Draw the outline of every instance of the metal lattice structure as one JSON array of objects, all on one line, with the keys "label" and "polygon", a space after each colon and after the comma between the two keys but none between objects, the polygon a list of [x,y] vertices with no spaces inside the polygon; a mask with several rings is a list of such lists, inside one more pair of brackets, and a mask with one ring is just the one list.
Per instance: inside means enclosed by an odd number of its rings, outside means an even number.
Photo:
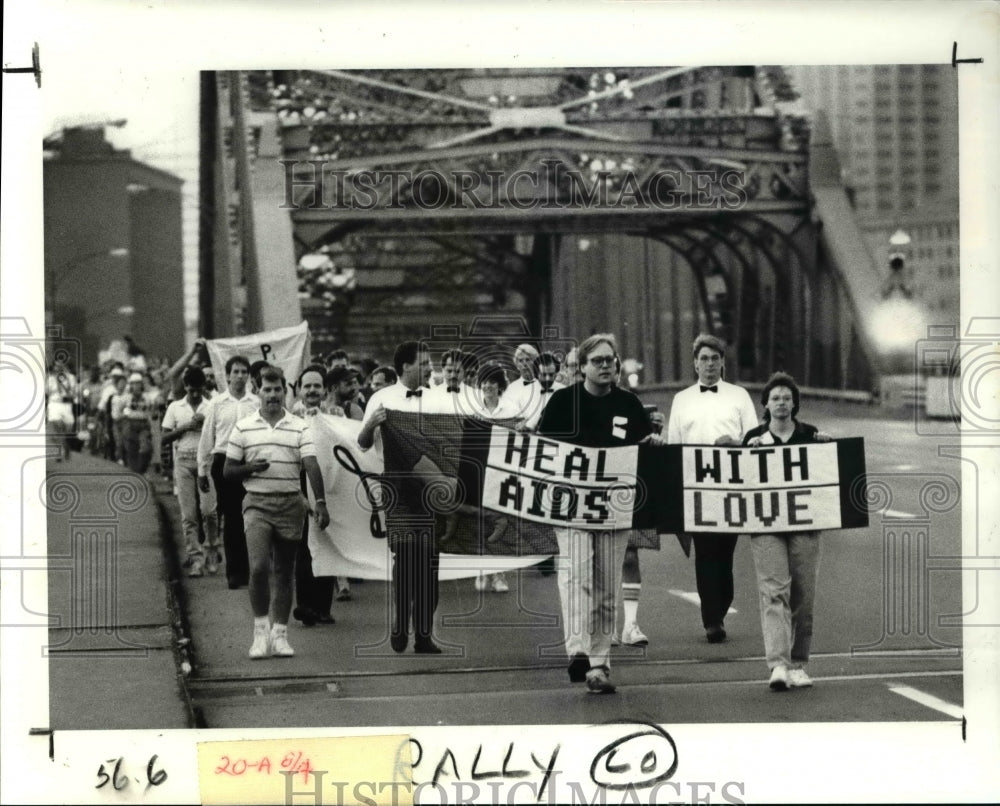
[{"label": "metal lattice structure", "polygon": [[[230,272],[215,287],[246,289],[230,299],[242,313],[232,328],[254,329],[279,324],[263,313],[295,307],[273,299],[293,293],[321,336],[342,343],[398,340],[428,321],[493,313],[521,313],[539,334],[553,312],[552,280],[562,268],[564,243],[573,233],[640,237],[664,244],[689,267],[701,304],[695,322],[725,338],[734,347],[736,377],[752,381],[781,366],[812,385],[848,385],[842,369],[853,341],[849,299],[821,300],[846,293],[822,255],[810,197],[810,129],[782,67],[739,67],[262,71],[220,74],[217,200],[226,210],[226,246],[215,254]],[[294,274],[296,261],[319,252],[352,272],[352,291],[323,306]],[[341,324],[324,333],[324,316]]]}]

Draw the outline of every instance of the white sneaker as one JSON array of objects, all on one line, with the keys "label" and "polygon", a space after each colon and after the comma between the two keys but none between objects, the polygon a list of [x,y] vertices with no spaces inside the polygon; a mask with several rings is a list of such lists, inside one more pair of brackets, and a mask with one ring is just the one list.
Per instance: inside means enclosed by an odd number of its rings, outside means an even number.
[{"label": "white sneaker", "polygon": [[295,653],[287,639],[287,627],[284,625],[275,625],[272,629],[270,636],[271,655],[275,657],[292,657]]},{"label": "white sneaker", "polygon": [[769,686],[772,691],[784,691],[788,689],[789,678],[786,668],[782,665],[778,665],[772,669],[769,681]]},{"label": "white sneaker", "polygon": [[630,646],[647,646],[649,642],[647,637],[636,624],[632,624],[624,626],[621,637],[621,643]]},{"label": "white sneaker", "polygon": [[495,593],[502,593],[509,592],[509,587],[503,572],[492,575],[492,591]]},{"label": "white sneaker", "polygon": [[789,669],[788,678],[788,685],[793,688],[806,687],[811,687],[813,682],[804,669],[799,668]]},{"label": "white sneaker", "polygon": [[474,581],[474,586],[476,591],[482,591],[486,590],[487,584],[487,576],[483,572],[479,572],[477,576]]},{"label": "white sneaker", "polygon": [[253,642],[249,652],[250,659],[261,659],[269,656],[270,650],[269,634],[267,626],[255,626]]}]

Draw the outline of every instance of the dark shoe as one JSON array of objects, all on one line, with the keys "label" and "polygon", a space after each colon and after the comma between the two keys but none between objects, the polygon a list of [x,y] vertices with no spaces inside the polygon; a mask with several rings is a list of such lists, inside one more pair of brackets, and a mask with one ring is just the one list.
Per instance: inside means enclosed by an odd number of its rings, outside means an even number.
[{"label": "dark shoe", "polygon": [[706,638],[709,643],[720,643],[726,640],[727,634],[721,623],[717,625],[712,625],[706,629]]},{"label": "dark shoe", "polygon": [[238,589],[241,585],[240,581],[236,578],[232,577],[227,578],[228,589],[233,590]]},{"label": "dark shoe", "polygon": [[328,614],[322,614],[317,616],[317,623],[331,625],[336,623],[334,618],[332,614],[326,613]]},{"label": "dark shoe", "polygon": [[418,654],[442,654],[442,650],[428,638],[424,639],[419,639],[415,640],[414,648],[414,652]]},{"label": "dark shoe", "polygon": [[606,667],[598,667],[589,671],[586,676],[586,681],[588,693],[597,694],[608,694],[615,693],[616,689],[615,685],[610,680],[609,673]]},{"label": "dark shoe", "polygon": [[304,626],[309,627],[314,626],[319,619],[318,615],[310,608],[306,607],[295,607],[292,614],[295,619],[303,623]]},{"label": "dark shoe", "polygon": [[393,650],[398,653],[401,653],[405,651],[407,647],[409,635],[405,632],[401,633],[393,632],[390,637],[390,643]]},{"label": "dark shoe", "polygon": [[578,683],[584,682],[587,678],[587,673],[590,669],[590,662],[588,656],[583,653],[577,653],[571,660],[568,666],[568,672],[571,682]]}]

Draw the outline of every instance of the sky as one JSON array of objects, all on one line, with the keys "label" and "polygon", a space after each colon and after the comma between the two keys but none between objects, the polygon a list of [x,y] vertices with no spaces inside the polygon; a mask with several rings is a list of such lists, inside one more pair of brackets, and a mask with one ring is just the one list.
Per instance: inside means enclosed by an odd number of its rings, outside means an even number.
[{"label": "sky", "polygon": [[62,128],[126,119],[124,127],[105,127],[106,138],[118,149],[130,149],[134,158],[180,177],[184,182],[182,190],[185,320],[189,341],[196,336],[198,305],[198,72],[180,66],[167,70],[140,68],[126,70],[116,63],[92,62],[88,70],[79,70],[74,59],[46,50],[43,58],[42,125],[46,136]]}]

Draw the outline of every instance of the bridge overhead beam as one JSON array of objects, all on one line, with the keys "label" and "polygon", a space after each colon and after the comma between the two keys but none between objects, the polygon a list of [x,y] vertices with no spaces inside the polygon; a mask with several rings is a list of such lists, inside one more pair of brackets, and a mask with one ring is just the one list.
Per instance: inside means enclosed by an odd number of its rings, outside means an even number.
[{"label": "bridge overhead beam", "polygon": [[[652,208],[621,210],[609,210],[598,208],[553,209],[539,208],[520,210],[510,208],[490,211],[488,216],[477,210],[428,210],[320,211],[305,209],[294,212],[296,230],[301,241],[316,247],[337,240],[336,235],[348,227],[365,230],[366,234],[393,237],[403,234],[426,235],[429,231],[436,234],[565,233],[598,233],[607,232],[644,234],[647,229],[673,217],[708,217],[720,215],[717,208],[693,207],[670,210]],[[805,213],[805,203],[767,200],[746,205],[740,211],[760,214]]]}]

